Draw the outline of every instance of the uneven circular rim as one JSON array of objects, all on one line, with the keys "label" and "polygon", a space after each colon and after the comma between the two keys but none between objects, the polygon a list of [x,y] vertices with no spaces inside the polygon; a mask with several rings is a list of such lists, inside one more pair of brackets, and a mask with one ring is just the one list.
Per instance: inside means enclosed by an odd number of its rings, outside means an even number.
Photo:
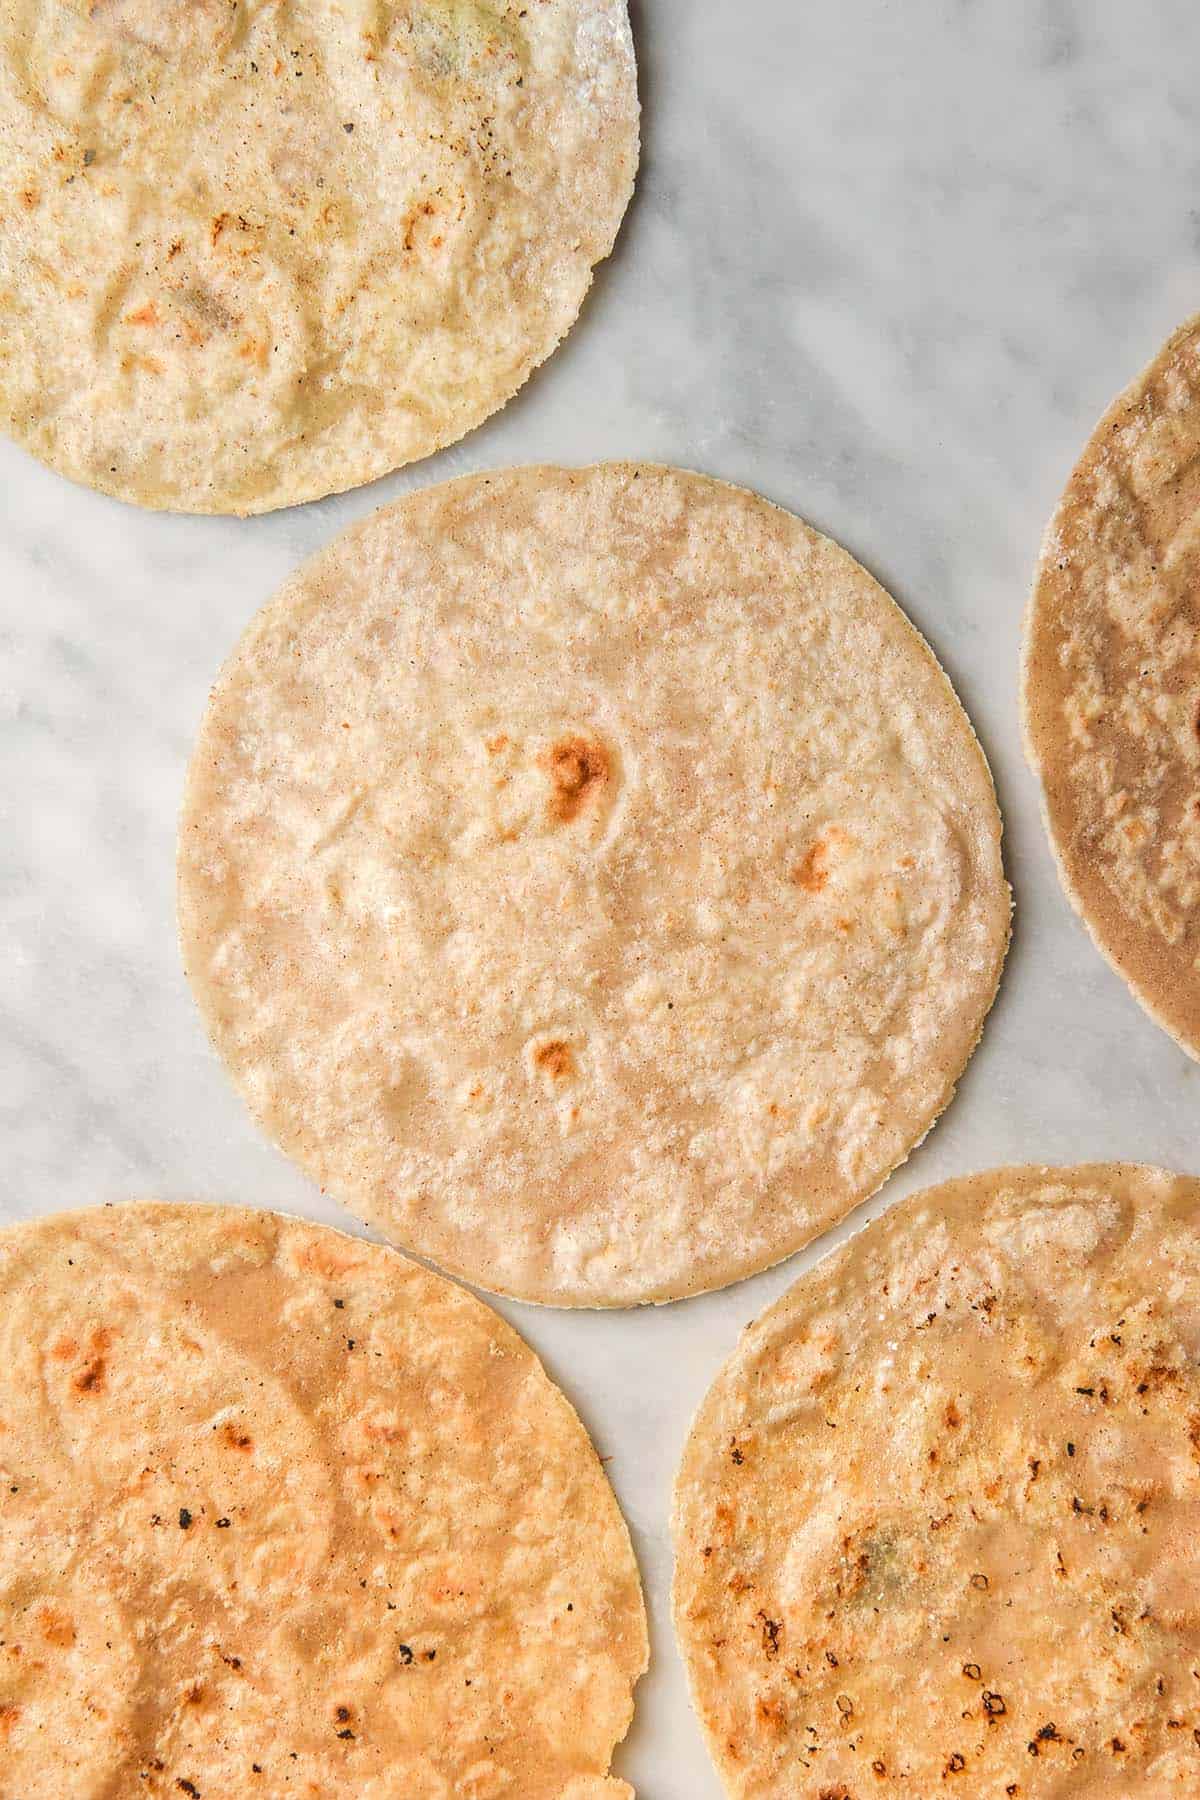
[{"label": "uneven circular rim", "polygon": [[115,1213],[152,1224],[157,1216],[174,1221],[188,1217],[270,1220],[329,1237],[381,1258],[392,1259],[429,1286],[448,1288],[487,1322],[493,1341],[509,1345],[517,1355],[527,1360],[532,1373],[542,1379],[564,1411],[564,1427],[575,1435],[579,1447],[588,1459],[587,1477],[607,1495],[637,1599],[637,1614],[629,1620],[640,1647],[639,1663],[629,1678],[629,1718],[624,1731],[610,1746],[608,1772],[588,1779],[612,1783],[614,1800],[622,1779],[612,1771],[611,1761],[627,1738],[637,1719],[636,1689],[650,1667],[651,1651],[644,1583],[628,1520],[590,1431],[570,1397],[523,1334],[481,1296],[437,1269],[393,1246],[302,1215],[275,1208],[199,1200],[166,1200],[141,1196],[31,1215],[0,1227],[0,1256],[8,1243],[35,1239],[47,1229],[66,1230],[101,1213]]},{"label": "uneven circular rim", "polygon": [[[622,49],[628,60],[631,104],[627,124],[631,136],[629,169],[621,200],[602,230],[573,313],[563,332],[531,347],[514,381],[490,388],[486,398],[445,423],[444,428],[430,436],[424,448],[398,460],[390,453],[367,459],[346,474],[351,465],[341,460],[324,476],[296,482],[283,498],[266,497],[241,505],[198,494],[185,501],[158,493],[151,499],[132,492],[129,482],[106,480],[107,471],[85,472],[73,456],[47,454],[35,448],[11,418],[1,428],[6,439],[41,466],[83,488],[146,512],[193,517],[257,517],[345,494],[425,461],[462,441],[506,408],[544,364],[551,359],[579,323],[588,304],[599,267],[613,254],[635,192],[641,159],[639,68],[627,0],[616,0],[622,26]],[[600,139],[614,135],[614,122],[607,119]]]},{"label": "uneven circular rim", "polygon": [[866,1223],[807,1270],[761,1313],[743,1326],[734,1345],[725,1355],[689,1422],[672,1486],[669,1528],[672,1554],[671,1619],[676,1650],[684,1669],[690,1706],[715,1774],[726,1794],[733,1795],[719,1752],[719,1735],[709,1727],[683,1610],[685,1601],[682,1565],[685,1543],[686,1488],[703,1472],[716,1418],[729,1385],[756,1352],[758,1343],[794,1310],[800,1309],[809,1284],[827,1283],[861,1252],[862,1242],[886,1224],[902,1223],[906,1214],[940,1202],[942,1198],[985,1186],[990,1193],[1007,1182],[1026,1188],[1040,1181],[1102,1185],[1114,1180],[1192,1185],[1200,1217],[1200,1178],[1158,1164],[1123,1161],[1103,1161],[1072,1164],[1006,1164],[957,1176],[913,1192]]},{"label": "uneven circular rim", "polygon": [[1081,486],[1091,474],[1101,442],[1142,402],[1149,382],[1168,364],[1184,341],[1200,336],[1200,313],[1181,324],[1147,365],[1114,399],[1098,421],[1073,468],[1044,533],[1022,627],[1019,700],[1022,743],[1027,764],[1037,780],[1040,815],[1062,891],[1102,959],[1118,975],[1146,1014],[1190,1057],[1200,1062],[1200,1034],[1191,1033],[1180,1021],[1161,982],[1153,985],[1144,972],[1147,959],[1144,931],[1121,908],[1096,904],[1096,887],[1080,880],[1066,827],[1066,812],[1074,811],[1062,794],[1063,784],[1051,781],[1045,765],[1057,740],[1032,693],[1040,666],[1054,657],[1053,643],[1039,641],[1046,630],[1043,600],[1055,571],[1055,534],[1072,509]]},{"label": "uneven circular rim", "polygon": [[[475,486],[496,476],[528,482],[543,476],[586,476],[602,471],[629,473],[638,471],[696,480],[776,513],[854,566],[870,582],[876,600],[902,629],[907,643],[937,674],[964,733],[962,748],[974,758],[990,802],[990,837],[996,853],[999,876],[998,900],[1004,907],[1003,933],[997,936],[992,973],[981,985],[977,1026],[959,1064],[949,1072],[943,1089],[901,1152],[873,1186],[859,1190],[849,1202],[825,1209],[766,1259],[752,1257],[724,1267],[722,1274],[681,1285],[669,1282],[648,1288],[637,1298],[561,1298],[484,1278],[477,1269],[398,1238],[393,1224],[343,1195],[340,1185],[323,1188],[357,1218],[384,1235],[403,1252],[485,1292],[524,1303],[564,1310],[624,1310],[644,1304],[664,1305],[714,1292],[781,1265],[878,1194],[924,1141],[948,1107],[978,1047],[1001,982],[1012,935],[1013,897],[1003,860],[1004,822],[990,766],[972,721],[950,677],[927,640],[893,596],[842,544],[808,524],[800,515],[752,489],[688,467],[657,462],[615,459],[579,465],[537,463],[502,467],[459,476],[404,496],[357,521],[300,564],[251,616],[210,686],[188,766],[179,806],[176,857],[176,931],[180,958],[187,975],[190,943],[185,922],[184,838],[192,815],[205,729],[216,694],[256,633],[260,618],[295,588],[305,584],[346,545],[372,532],[383,514],[401,510],[410,498]],[[208,1042],[223,1071],[257,1125],[274,1147],[310,1180],[319,1179],[262,1120],[225,1055],[209,1013],[189,976],[188,985]]]}]

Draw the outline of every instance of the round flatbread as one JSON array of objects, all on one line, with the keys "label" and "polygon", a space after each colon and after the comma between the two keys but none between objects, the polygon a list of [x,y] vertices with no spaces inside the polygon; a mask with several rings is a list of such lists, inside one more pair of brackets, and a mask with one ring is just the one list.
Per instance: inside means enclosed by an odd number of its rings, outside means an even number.
[{"label": "round flatbread", "polygon": [[1023,692],[1026,741],[1043,786],[1044,810],[1064,886],[1098,946],[1152,1016],[1193,1056],[1200,1056],[1200,720],[1197,663],[1200,641],[1200,318],[1178,331],[1148,370],[1119,398],[1101,422],[1071,479],[1046,536],[1026,630]]},{"label": "round flatbread", "polygon": [[696,475],[624,464],[493,473],[418,493],[346,534],[296,576],[254,622],[218,681],[190,768],[181,823],[179,901],[184,961],[209,1032],[256,1117],[327,1189],[398,1240],[488,1288],[559,1304],[624,1305],[709,1289],[781,1259],[869,1194],[926,1131],[949,1097],[993,997],[1009,928],[998,813],[983,754],[943,672],[894,603],[844,551],[757,497]]},{"label": "round flatbread", "polygon": [[63,474],[144,506],[199,512],[255,513],[359,485],[455,440],[504,404],[574,323],[597,262],[609,253],[631,193],[638,152],[636,73],[624,0],[18,0],[0,10],[0,425]]},{"label": "round flatbread", "polygon": [[682,1462],[675,1497],[676,1626],[704,1733],[729,1795],[745,1800],[1020,1796],[1022,1800],[1155,1800],[1200,1792],[1200,1181],[1125,1164],[1064,1169],[1016,1168],[949,1183],[898,1205],[807,1276],[747,1332],[699,1411]]},{"label": "round flatbread", "polygon": [[238,1209],[132,1204],[38,1220],[0,1234],[0,1753],[4,1794],[35,1800],[77,1795],[353,1797],[357,1800],[632,1800],[632,1789],[605,1773],[632,1716],[632,1686],[647,1664],[646,1622],[628,1533],[583,1425],[522,1340],[482,1302],[392,1252],[298,1221]]}]

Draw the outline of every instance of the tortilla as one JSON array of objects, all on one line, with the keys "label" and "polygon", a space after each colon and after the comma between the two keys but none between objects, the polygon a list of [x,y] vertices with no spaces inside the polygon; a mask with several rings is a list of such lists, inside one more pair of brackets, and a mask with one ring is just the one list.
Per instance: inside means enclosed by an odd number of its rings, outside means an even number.
[{"label": "tortilla", "polygon": [[395,1239],[487,1288],[560,1305],[618,1305],[671,1298],[728,1282],[786,1256],[878,1187],[947,1103],[995,991],[1010,919],[997,808],[983,755],[943,672],[893,602],[844,551],[754,495],[668,468],[616,465],[500,472],[421,491],[348,532],[292,579],[253,623],[217,682],[188,775],[180,834],[179,907],[184,962],[209,1033],[256,1117],[322,1186]]},{"label": "tortilla", "polygon": [[647,1662],[646,1623],[628,1533],[582,1424],[523,1341],[484,1304],[391,1251],[271,1213],[144,1203],[45,1218],[0,1233],[0,1474],[0,1789],[15,1800],[108,1795],[415,1800],[632,1800],[632,1789],[605,1772],[632,1713],[631,1689]]},{"label": "tortilla", "polygon": [[61,473],[144,507],[253,514],[361,484],[456,440],[504,404],[568,332],[629,201],[638,152],[636,74],[624,0],[97,0],[7,0],[0,20],[0,426]]},{"label": "tortilla", "polygon": [[684,1454],[675,1496],[675,1622],[703,1729],[728,1793],[742,1800],[934,1796],[1162,1800],[1200,1787],[1200,1182],[1126,1164],[1065,1169],[1015,1168],[952,1182],[907,1199],[807,1275],[747,1332],[701,1407]]},{"label": "tortilla", "polygon": [[1098,946],[1149,1013],[1193,1056],[1200,1057],[1200,724],[1196,673],[1200,642],[1200,324],[1200,317],[1181,327],[1145,373],[1116,401],[1099,425],[1074,473],[1047,533],[1026,628],[1023,697],[1027,751],[1043,785],[1044,811],[1064,888]]}]

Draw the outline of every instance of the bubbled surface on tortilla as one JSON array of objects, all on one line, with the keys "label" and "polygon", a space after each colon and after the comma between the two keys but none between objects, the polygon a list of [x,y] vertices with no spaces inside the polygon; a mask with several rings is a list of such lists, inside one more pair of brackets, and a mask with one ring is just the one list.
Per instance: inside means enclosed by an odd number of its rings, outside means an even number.
[{"label": "bubbled surface on tortilla", "polygon": [[998,811],[984,757],[944,673],[896,605],[846,552],[754,494],[663,467],[615,464],[580,470],[535,468],[467,478],[413,495],[348,533],[293,578],[253,623],[218,680],[191,764],[179,837],[179,909],[185,965],[209,1032],[256,1117],[325,1188],[403,1244],[488,1287],[541,1301],[602,1306],[665,1299],[716,1286],[781,1259],[877,1187],[946,1105],[994,995],[1009,929]]},{"label": "bubbled surface on tortilla", "polygon": [[0,25],[0,426],[64,474],[141,505],[204,512],[257,513],[363,483],[455,440],[504,403],[572,326],[598,261],[609,253],[631,192],[639,145],[635,68],[625,0],[163,0],[6,0]]},{"label": "bubbled surface on tortilla", "polygon": [[495,1290],[571,1305],[623,1305],[701,1291],[778,1261],[880,1185],[945,1106],[994,995],[1010,922],[997,807],[983,754],[944,673],[902,613],[851,556],[765,500],[698,475],[634,464],[490,473],[415,493],[338,539],[259,613],[218,680],[193,756],[180,829],[180,923],[185,966],[211,1036],[257,1119],[322,1185],[398,1241]]},{"label": "bubbled surface on tortilla", "polygon": [[710,1753],[735,1800],[861,1800],[956,1794],[964,1800],[1158,1800],[1200,1792],[1200,1181],[1128,1165],[1010,1169],[950,1183],[904,1201],[810,1273],[748,1330],[697,1414],[676,1483],[676,1628]]},{"label": "bubbled surface on tortilla", "polygon": [[1026,741],[1043,786],[1044,809],[1064,886],[1097,944],[1154,1018],[1193,1056],[1200,1056],[1200,522],[1200,318],[1183,325],[1143,375],[1114,403],[1092,436],[1047,532],[1026,627],[1023,694]]},{"label": "bubbled surface on tortilla", "polygon": [[402,1800],[632,1800],[629,1787],[606,1774],[632,1713],[632,1686],[646,1665],[646,1629],[636,1567],[612,1492],[578,1418],[518,1336],[477,1300],[392,1252],[269,1213],[135,1203],[43,1219],[0,1235],[0,1787],[15,1800],[122,1795]]}]

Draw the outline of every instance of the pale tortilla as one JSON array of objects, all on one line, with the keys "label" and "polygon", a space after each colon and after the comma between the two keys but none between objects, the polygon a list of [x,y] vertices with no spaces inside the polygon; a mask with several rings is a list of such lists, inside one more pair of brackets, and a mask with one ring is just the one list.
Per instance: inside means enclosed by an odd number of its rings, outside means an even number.
[{"label": "pale tortilla", "polygon": [[573,324],[598,261],[609,253],[631,192],[638,151],[636,76],[625,0],[40,0],[5,0],[0,30],[0,426],[62,473],[139,505],[199,512],[255,513],[359,485],[455,440],[506,402]]},{"label": "pale tortilla", "polygon": [[259,1121],[325,1188],[399,1241],[486,1287],[553,1304],[610,1305],[668,1299],[725,1283],[784,1257],[877,1188],[946,1104],[994,995],[1009,927],[997,807],[984,757],[942,670],[895,604],[845,552],[762,499],[691,473],[619,464],[495,473],[417,493],[344,535],[291,581],[253,623],[217,683],[190,767],[180,832],[179,903],[184,963],[212,1039]]},{"label": "pale tortilla", "polygon": [[1043,785],[1044,810],[1064,887],[1096,943],[1148,1011],[1193,1057],[1200,1055],[1200,486],[1200,318],[1181,327],[1146,372],[1117,400],[1096,429],[1047,532],[1026,629],[1023,698],[1027,750]]},{"label": "pale tortilla", "polygon": [[1012,1168],[926,1190],[893,1209],[804,1278],[745,1335],[700,1409],[685,1452],[675,1494],[676,1626],[704,1733],[728,1793],[738,1800],[916,1800],[942,1794],[985,1800],[1155,1800],[1200,1792],[1200,1181],[1125,1164],[1067,1169]]},{"label": "pale tortilla", "polygon": [[10,1800],[114,1796],[339,1800],[632,1800],[632,1789],[605,1772],[632,1715],[632,1687],[648,1660],[645,1618],[628,1532],[584,1428],[524,1342],[481,1302],[392,1252],[305,1223],[238,1209],[131,1204],[38,1220],[0,1234],[0,1791]]}]

